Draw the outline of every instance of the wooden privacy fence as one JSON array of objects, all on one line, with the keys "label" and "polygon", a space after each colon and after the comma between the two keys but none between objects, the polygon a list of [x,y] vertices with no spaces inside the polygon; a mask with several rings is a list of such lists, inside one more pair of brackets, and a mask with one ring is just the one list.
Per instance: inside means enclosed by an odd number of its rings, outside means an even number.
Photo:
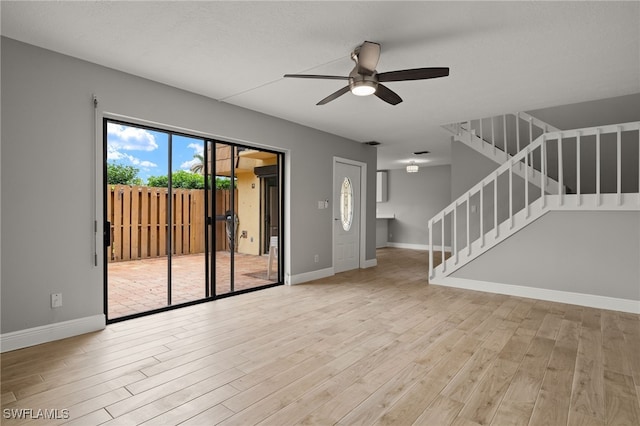
[{"label": "wooden privacy fence", "polygon": [[[111,224],[111,245],[109,249],[108,261],[113,262],[166,256],[168,252],[168,221],[169,193],[168,189],[142,186],[107,185],[107,219]],[[171,206],[172,212],[172,232],[171,251],[172,255],[181,255],[201,253],[205,251],[205,190],[173,189]],[[230,190],[216,190],[215,194],[216,198],[216,213],[210,212],[213,217],[220,216],[230,209]],[[224,221],[216,221],[215,232],[215,250],[228,250],[228,245]],[[237,206],[237,190],[235,198]]]}]

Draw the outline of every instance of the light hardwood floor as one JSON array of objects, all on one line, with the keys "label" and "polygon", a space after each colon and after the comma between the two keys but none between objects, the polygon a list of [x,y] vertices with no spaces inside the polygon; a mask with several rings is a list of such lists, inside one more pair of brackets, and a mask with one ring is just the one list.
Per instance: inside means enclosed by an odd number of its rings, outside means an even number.
[{"label": "light hardwood floor", "polygon": [[[381,249],[378,254],[379,266],[292,287],[282,286],[108,326],[106,330],[1,355],[3,424],[92,424],[278,425],[363,425],[384,424],[407,425],[640,425],[640,317],[635,315],[548,302],[426,285],[427,253],[398,249]],[[64,419],[46,421],[5,419],[18,412],[11,409],[55,410]]]}]

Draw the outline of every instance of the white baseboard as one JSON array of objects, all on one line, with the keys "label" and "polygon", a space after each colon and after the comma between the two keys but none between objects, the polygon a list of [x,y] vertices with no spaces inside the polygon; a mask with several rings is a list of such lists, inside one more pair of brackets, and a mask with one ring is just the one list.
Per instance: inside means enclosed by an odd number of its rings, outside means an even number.
[{"label": "white baseboard", "polygon": [[104,314],[92,316],[40,326],[28,329],[11,332],[0,335],[0,352],[4,353],[10,351],[53,341],[104,329],[106,325],[106,319]]},{"label": "white baseboard", "polygon": [[[300,284],[306,282],[324,278],[336,275],[333,267],[323,269],[290,276],[286,277],[285,282],[286,285],[293,285]],[[377,266],[377,259],[366,259],[362,267],[363,269]]]},{"label": "white baseboard", "polygon": [[425,244],[400,243],[392,242],[388,242],[386,247],[398,248],[407,249],[420,250],[427,251],[429,250],[429,246]]},{"label": "white baseboard", "polygon": [[364,268],[368,268],[377,266],[377,259],[373,258],[375,259],[368,259],[364,261],[363,269]]},{"label": "white baseboard", "polygon": [[[388,242],[386,247],[409,249],[417,250],[428,251],[430,246],[427,244],[422,244],[402,243]],[[436,252],[438,251],[442,251],[442,246],[433,246],[433,250]],[[445,245],[445,251],[451,252],[451,247]]]},{"label": "white baseboard", "polygon": [[640,301],[627,299],[613,298],[604,296],[578,293],[563,291],[497,283],[453,277],[452,276],[430,280],[430,284],[501,294],[542,300],[583,306],[631,313],[636,314],[640,314]]},{"label": "white baseboard", "polygon": [[324,278],[335,275],[333,267],[322,269],[320,270],[312,271],[300,274],[287,276],[288,280],[285,280],[285,284],[290,285],[300,284],[306,282],[318,279]]}]

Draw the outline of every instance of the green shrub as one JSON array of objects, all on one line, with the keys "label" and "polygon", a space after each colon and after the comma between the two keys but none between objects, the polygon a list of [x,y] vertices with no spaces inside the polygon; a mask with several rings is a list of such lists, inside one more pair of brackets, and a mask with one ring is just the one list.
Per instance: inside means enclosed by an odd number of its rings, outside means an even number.
[{"label": "green shrub", "polygon": [[132,166],[126,166],[121,164],[111,163],[107,163],[107,183],[111,185],[141,185],[142,181],[137,175],[140,170]]},{"label": "green shrub", "polygon": [[[205,179],[202,175],[183,170],[172,172],[172,184],[173,188],[194,189],[204,189]],[[147,186],[166,188],[168,187],[168,176],[150,176],[147,180]],[[230,179],[222,177],[216,177],[216,189],[221,190],[230,188]]]},{"label": "green shrub", "polygon": [[[204,176],[184,170],[180,170],[172,173],[172,184],[173,188],[194,189],[204,189]],[[168,187],[168,176],[150,176],[147,180],[147,185],[153,187]]]}]

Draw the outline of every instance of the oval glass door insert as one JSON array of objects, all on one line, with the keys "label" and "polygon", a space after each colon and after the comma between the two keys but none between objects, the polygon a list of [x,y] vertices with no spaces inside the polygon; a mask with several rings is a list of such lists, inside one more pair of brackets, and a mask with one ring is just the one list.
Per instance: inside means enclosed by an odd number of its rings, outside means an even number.
[{"label": "oval glass door insert", "polygon": [[349,231],[351,227],[353,218],[353,189],[351,181],[348,177],[345,177],[342,184],[341,188],[340,201],[340,210],[341,220],[342,226],[344,231]]}]

